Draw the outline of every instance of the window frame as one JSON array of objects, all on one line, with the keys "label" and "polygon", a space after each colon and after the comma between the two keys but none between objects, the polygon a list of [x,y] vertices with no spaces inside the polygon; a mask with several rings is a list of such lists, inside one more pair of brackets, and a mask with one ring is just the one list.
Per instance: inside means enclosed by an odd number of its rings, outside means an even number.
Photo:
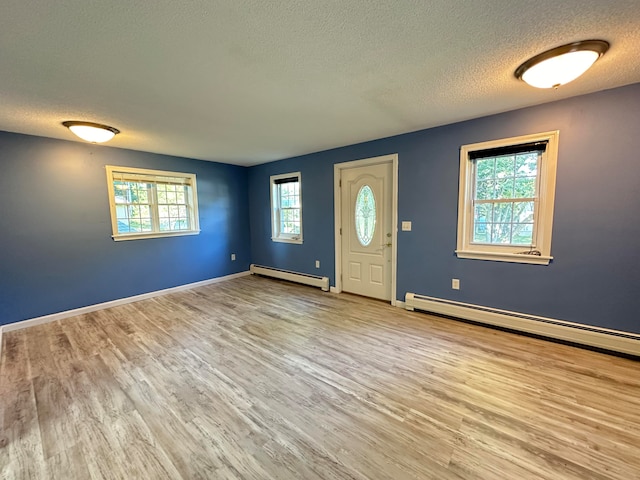
[{"label": "window frame", "polygon": [[[198,235],[200,232],[196,175],[191,173],[156,170],[121,166],[105,165],[112,232],[113,241],[121,241],[193,235]],[[152,183],[152,199],[149,203],[151,210],[152,232],[118,233],[118,219],[116,209],[117,205],[115,200],[114,183],[118,174],[136,176],[140,176],[141,183]],[[186,197],[188,216],[191,228],[187,230],[161,231],[160,226],[156,189],[156,185],[160,183],[162,178],[174,178],[184,179],[182,183],[175,182],[175,184],[189,185],[190,193]]]},{"label": "window frame", "polygon": [[[290,173],[274,175],[270,176],[270,196],[271,218],[271,225],[272,229],[271,240],[275,242],[279,242],[297,244],[303,244],[303,227],[302,204],[302,189],[301,172]],[[280,231],[280,218],[281,212],[280,189],[281,184],[275,183],[280,179],[297,177],[298,189],[298,194],[300,222],[300,233],[296,234],[284,233]]]},{"label": "window frame", "polygon": [[[498,261],[531,264],[548,265],[553,258],[551,254],[551,244],[554,208],[559,132],[558,130],[465,145],[460,148],[460,165],[458,211],[457,242],[456,254],[458,258]],[[516,146],[539,142],[547,142],[546,150],[540,155],[537,180],[538,187],[537,196],[534,201],[534,233],[533,246],[519,245],[504,245],[473,243],[474,213],[473,209],[476,178],[475,160],[469,157],[472,152],[504,147]],[[538,251],[540,255],[528,253],[532,251]]]}]

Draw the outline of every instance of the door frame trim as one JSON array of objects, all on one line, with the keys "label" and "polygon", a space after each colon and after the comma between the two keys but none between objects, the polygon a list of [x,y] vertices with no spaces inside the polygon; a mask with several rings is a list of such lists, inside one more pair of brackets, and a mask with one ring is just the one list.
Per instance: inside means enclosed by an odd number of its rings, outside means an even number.
[{"label": "door frame trim", "polygon": [[335,249],[335,286],[331,288],[331,291],[338,293],[342,292],[342,245],[340,231],[342,220],[341,190],[340,183],[342,171],[347,169],[356,168],[388,163],[392,164],[392,179],[391,212],[392,216],[391,225],[392,240],[391,273],[391,305],[396,306],[397,300],[397,249],[398,215],[398,153],[339,163],[334,164],[334,227]]}]

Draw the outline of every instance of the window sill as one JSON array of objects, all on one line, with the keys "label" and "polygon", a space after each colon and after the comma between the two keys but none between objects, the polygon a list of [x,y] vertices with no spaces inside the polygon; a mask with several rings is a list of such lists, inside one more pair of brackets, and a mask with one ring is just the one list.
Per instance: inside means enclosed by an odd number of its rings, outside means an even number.
[{"label": "window sill", "polygon": [[471,251],[473,250],[456,250],[455,252],[458,258],[484,260],[531,264],[544,265],[548,265],[553,258],[550,256],[542,256],[522,254],[518,254],[499,252]]},{"label": "window sill", "polygon": [[274,242],[286,243],[297,244],[302,244],[303,242],[302,238],[297,239],[289,238],[273,237],[270,239]]},{"label": "window sill", "polygon": [[135,240],[155,238],[160,238],[181,236],[194,235],[198,235],[200,232],[200,230],[193,230],[189,231],[170,232],[162,233],[155,232],[147,233],[140,233],[126,234],[112,235],[113,241],[120,241]]}]

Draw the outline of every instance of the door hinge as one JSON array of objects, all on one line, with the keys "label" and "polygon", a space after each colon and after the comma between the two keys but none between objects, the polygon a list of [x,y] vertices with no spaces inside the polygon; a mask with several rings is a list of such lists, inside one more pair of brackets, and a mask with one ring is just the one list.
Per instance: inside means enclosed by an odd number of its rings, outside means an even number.
[{"label": "door hinge", "polygon": [[339,233],[341,236],[342,234],[342,229],[340,226]]},{"label": "door hinge", "polygon": [[340,189],[342,185],[342,181],[340,178],[339,183],[339,184]]}]

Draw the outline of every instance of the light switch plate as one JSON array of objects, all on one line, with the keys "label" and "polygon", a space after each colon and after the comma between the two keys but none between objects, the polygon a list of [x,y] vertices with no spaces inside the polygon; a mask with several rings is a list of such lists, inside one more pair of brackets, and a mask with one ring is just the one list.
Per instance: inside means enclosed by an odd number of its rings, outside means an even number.
[{"label": "light switch plate", "polygon": [[410,221],[402,221],[401,226],[402,231],[411,231],[412,229],[412,222]]}]

